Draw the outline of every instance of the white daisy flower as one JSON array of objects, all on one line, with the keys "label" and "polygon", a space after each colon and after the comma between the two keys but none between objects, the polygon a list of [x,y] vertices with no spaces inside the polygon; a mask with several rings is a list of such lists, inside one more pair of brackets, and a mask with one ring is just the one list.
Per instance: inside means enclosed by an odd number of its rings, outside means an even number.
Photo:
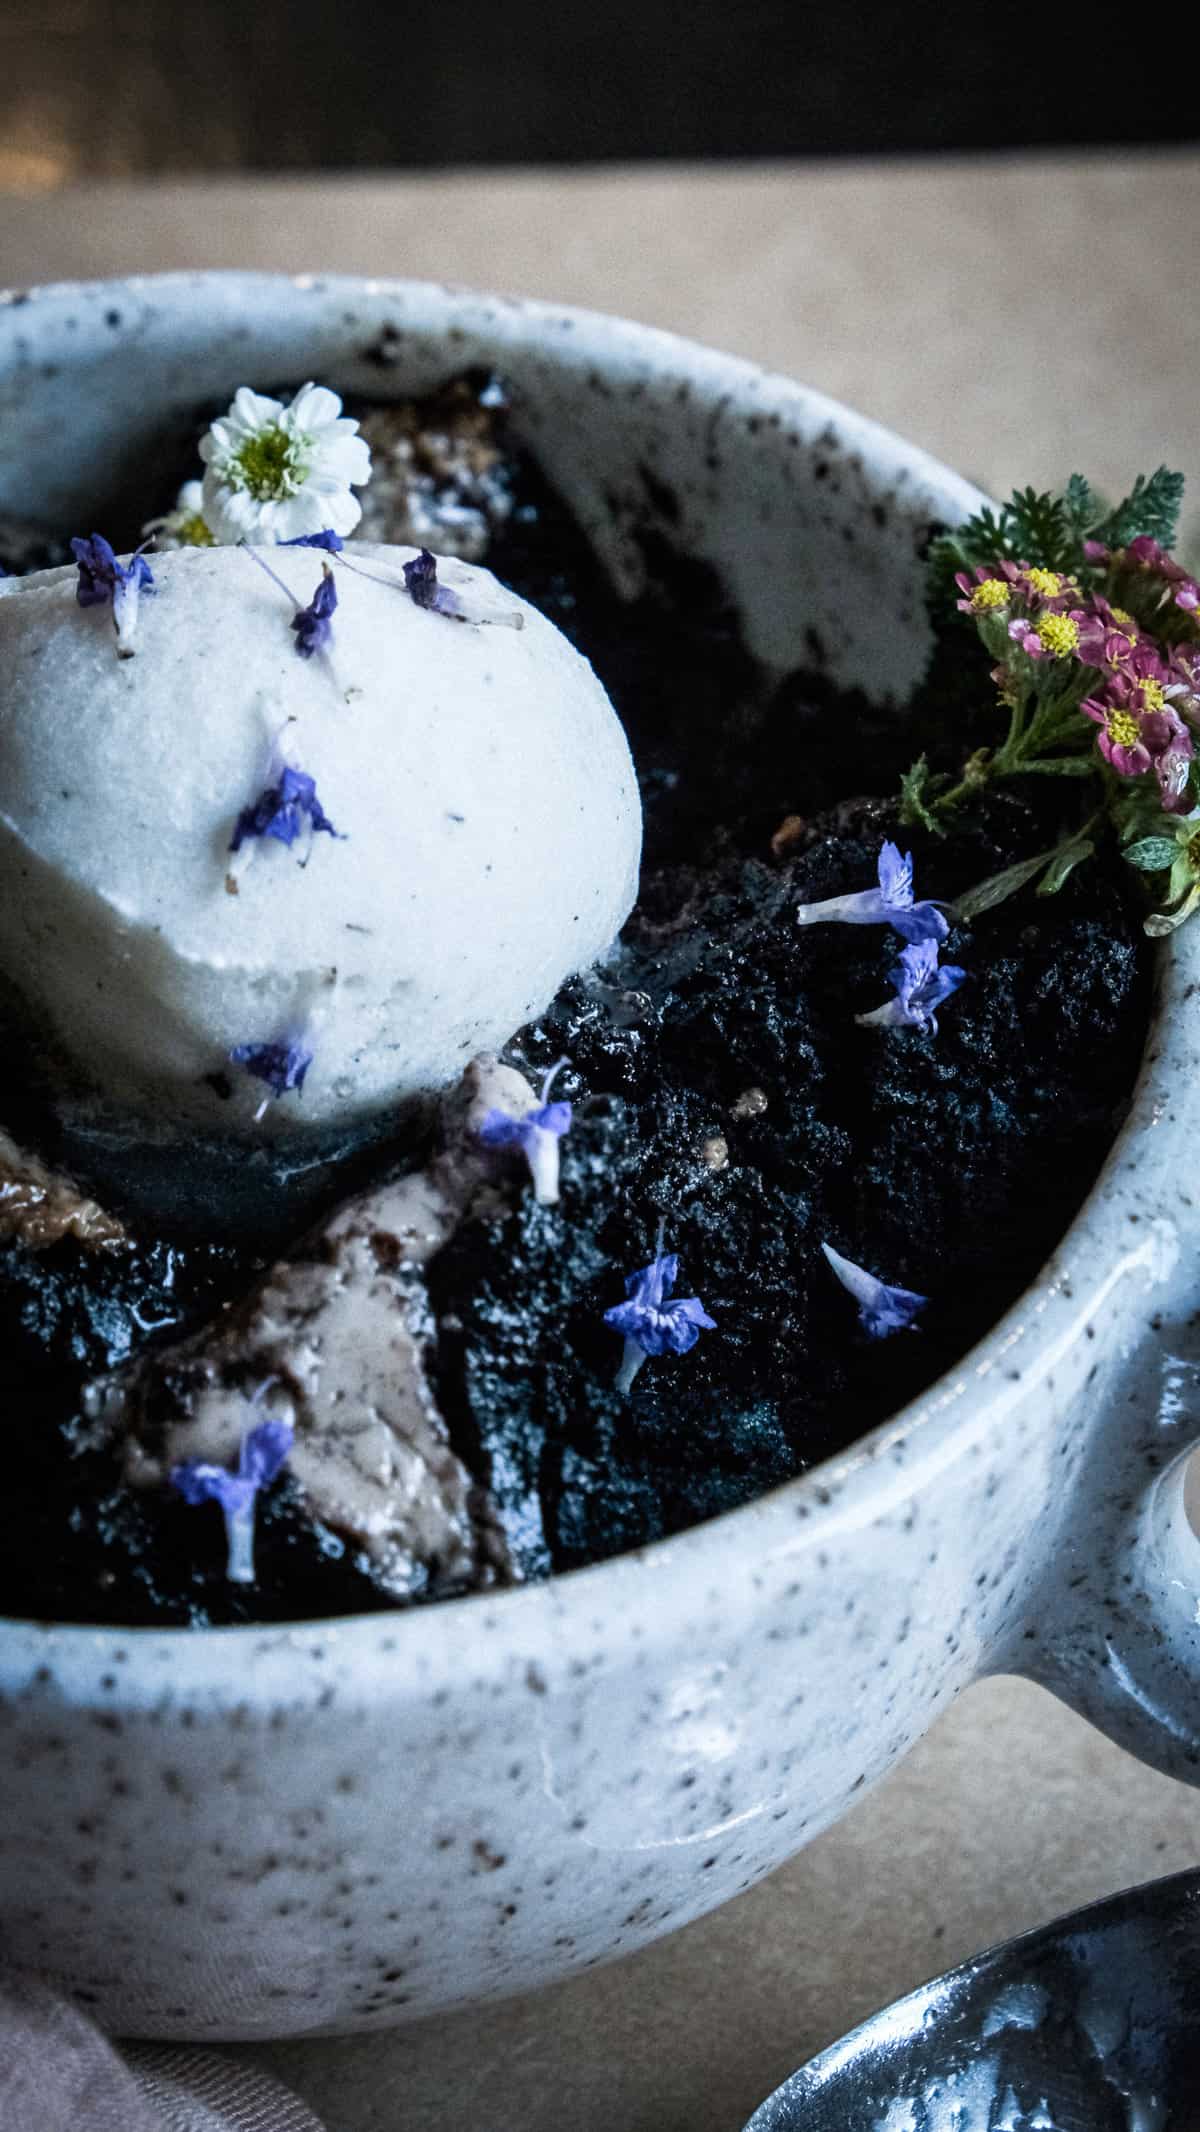
[{"label": "white daisy flower", "polygon": [[191,545],[214,545],[214,537],[203,515],[202,483],[197,479],[183,484],[171,512],[145,523],[142,529],[143,538],[154,538],[158,550],[172,550]]},{"label": "white daisy flower", "polygon": [[329,389],[308,383],[288,405],[243,387],[237,392],[227,415],[213,424],[199,446],[206,469],[202,486],[202,515],[216,542],[234,544],[242,540],[268,545],[329,529],[343,536],[351,532],[361,516],[361,506],[350,490],[370,480],[370,452],[356,421],[342,415],[340,398]]}]

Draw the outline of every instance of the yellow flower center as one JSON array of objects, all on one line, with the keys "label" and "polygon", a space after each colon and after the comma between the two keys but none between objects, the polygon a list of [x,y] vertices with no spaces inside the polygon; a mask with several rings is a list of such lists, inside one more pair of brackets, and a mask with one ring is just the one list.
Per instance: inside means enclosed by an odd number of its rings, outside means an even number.
[{"label": "yellow flower center", "polygon": [[1071,617],[1059,614],[1047,614],[1036,623],[1036,633],[1045,650],[1055,659],[1068,657],[1077,650],[1079,639],[1078,625]]},{"label": "yellow flower center", "polygon": [[1114,708],[1108,713],[1107,728],[1110,739],[1115,746],[1126,748],[1134,748],[1139,742],[1141,737],[1139,723],[1135,716],[1123,708]]},{"label": "yellow flower center", "polygon": [[1161,685],[1152,679],[1144,679],[1138,684],[1143,711],[1150,712],[1162,711],[1166,703],[1165,692]]},{"label": "yellow flower center", "polygon": [[1136,635],[1134,617],[1122,608],[1112,607],[1110,611],[1113,620],[1123,628],[1133,633],[1136,642]]},{"label": "yellow flower center", "polygon": [[303,442],[275,424],[263,428],[245,440],[229,464],[228,477],[233,487],[244,489],[257,501],[280,500],[295,494],[302,484],[303,476],[297,447]]},{"label": "yellow flower center", "polygon": [[1035,566],[1028,569],[1025,573],[1026,581],[1030,588],[1040,596],[1051,598],[1059,596],[1062,590],[1063,580],[1060,574],[1044,568]]},{"label": "yellow flower center", "polygon": [[1009,587],[1003,579],[989,578],[977,584],[971,593],[971,603],[973,610],[981,612],[991,612],[1008,604],[1010,594]]},{"label": "yellow flower center", "polygon": [[213,536],[205,520],[198,512],[180,522],[175,530],[177,539],[183,544],[202,546],[215,545]]}]

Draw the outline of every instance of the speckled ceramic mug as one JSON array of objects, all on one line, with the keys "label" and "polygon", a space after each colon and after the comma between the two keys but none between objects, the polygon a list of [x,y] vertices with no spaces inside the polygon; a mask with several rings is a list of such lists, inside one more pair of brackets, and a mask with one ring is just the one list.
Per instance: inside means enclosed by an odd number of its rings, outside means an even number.
[{"label": "speckled ceramic mug", "polygon": [[[146,2036],[253,2037],[367,2026],[537,1985],[643,1944],[744,1889],[819,1832],[895,1761],[957,1692],[988,1671],[1017,1670],[1047,1684],[1133,1751],[1178,1776],[1200,1781],[1200,1550],[1184,1519],[1183,1462],[1200,1435],[1196,1146],[1200,926],[1163,949],[1157,1010],[1136,1101],[1104,1172],[1053,1261],[993,1333],[927,1395],[834,1462],[680,1538],[550,1583],[426,1610],[265,1630],[131,1632],[9,1624],[0,1631],[0,1914],[5,1958],[48,1971],[117,2029]],[[0,508],[70,525],[117,482],[145,495],[145,458],[213,394],[308,376],[381,396],[426,387],[468,362],[495,364],[511,379],[528,439],[631,588],[647,519],[717,566],[760,658],[782,670],[806,659],[879,698],[903,699],[926,654],[918,558],[932,522],[964,516],[977,492],[910,446],[803,388],[660,333],[599,317],[402,283],[221,274],[46,289],[0,297]]]}]

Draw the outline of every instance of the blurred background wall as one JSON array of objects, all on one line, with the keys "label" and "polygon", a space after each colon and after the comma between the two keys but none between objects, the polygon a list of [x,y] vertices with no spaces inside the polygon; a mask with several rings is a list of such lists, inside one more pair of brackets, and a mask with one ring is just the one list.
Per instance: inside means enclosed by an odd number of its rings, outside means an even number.
[{"label": "blurred background wall", "polygon": [[1139,20],[1127,10],[1109,30],[1096,11],[1064,6],[1023,11],[1011,7],[790,0],[559,0],[417,0],[318,0],[0,0],[0,186],[34,189],[88,176],[670,158],[839,156],[1189,141],[1197,134],[1193,31],[1183,13]]}]

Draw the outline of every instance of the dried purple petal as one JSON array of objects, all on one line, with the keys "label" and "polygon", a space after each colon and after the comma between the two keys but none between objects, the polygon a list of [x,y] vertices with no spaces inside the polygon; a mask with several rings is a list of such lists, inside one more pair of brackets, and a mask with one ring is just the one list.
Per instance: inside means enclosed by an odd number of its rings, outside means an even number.
[{"label": "dried purple petal", "polygon": [[[337,594],[330,565],[325,563],[322,577],[308,606],[297,608],[290,625],[296,636],[296,650],[301,657],[310,658],[319,650],[327,649],[332,639],[332,615],[337,605]],[[294,596],[284,581],[256,550],[243,541],[237,543],[294,606]]]},{"label": "dried purple petal", "polygon": [[901,1287],[888,1285],[839,1253],[827,1243],[822,1243],[822,1250],[835,1276],[858,1303],[860,1319],[865,1331],[873,1338],[885,1337],[896,1331],[912,1327],[918,1311],[926,1306],[928,1298]]},{"label": "dried purple petal", "polygon": [[321,806],[313,778],[289,765],[284,765],[276,779],[265,787],[254,802],[239,813],[229,847],[231,852],[237,853],[247,840],[270,837],[290,848],[301,834],[310,838],[320,831],[335,836],[339,834]]},{"label": "dried purple petal", "polygon": [[282,547],[303,547],[321,549],[331,554],[340,554],[344,548],[345,542],[331,527],[317,532],[296,536],[288,540],[276,543]]},{"label": "dried purple petal", "polygon": [[888,972],[896,996],[879,1008],[857,1017],[859,1024],[891,1029],[912,1028],[936,1035],[938,1028],[936,1010],[966,979],[968,972],[956,964],[939,967],[939,942],[931,938],[906,945],[900,952],[899,962]]},{"label": "dried purple petal", "polygon": [[715,1321],[708,1316],[697,1296],[669,1300],[678,1272],[677,1256],[661,1252],[661,1231],[658,1251],[652,1263],[626,1277],[626,1301],[604,1312],[604,1322],[624,1336],[625,1346],[615,1388],[626,1394],[647,1355],[682,1354],[694,1347],[701,1329],[715,1329]]},{"label": "dried purple petal", "polygon": [[276,1040],[264,1043],[246,1043],[233,1048],[229,1054],[231,1062],[243,1066],[248,1073],[266,1084],[269,1093],[256,1115],[261,1117],[271,1097],[278,1098],[291,1091],[300,1092],[313,1058],[313,1052],[299,1041]]},{"label": "dried purple petal", "polygon": [[803,925],[824,922],[838,922],[858,924],[889,924],[909,942],[944,939],[950,927],[936,901],[913,902],[913,871],[911,854],[902,854],[894,843],[884,842],[878,859],[878,887],[797,907],[797,922]]},{"label": "dried purple petal", "polygon": [[540,1105],[521,1116],[496,1108],[488,1109],[478,1128],[478,1138],[489,1147],[518,1147],[527,1159],[539,1205],[557,1204],[559,1196],[559,1139],[569,1131],[572,1123],[572,1105],[567,1101],[548,1102],[549,1090],[556,1075],[567,1062],[565,1058],[557,1061],[543,1078]]},{"label": "dried purple petal", "polygon": [[133,656],[140,595],[156,591],[153,575],[141,547],[133,552],[127,565],[122,564],[108,541],[95,532],[91,537],[72,537],[70,544],[78,569],[76,593],[78,604],[84,608],[111,604],[119,658]]},{"label": "dried purple petal", "polygon": [[454,593],[438,581],[437,560],[429,550],[422,548],[415,559],[402,565],[405,584],[413,603],[426,610],[435,611],[456,619],[462,619],[461,604]]},{"label": "dried purple petal", "polygon": [[297,611],[290,626],[297,636],[296,648],[301,657],[310,658],[318,651],[327,649],[332,639],[332,617],[337,605],[337,593],[332,571],[325,563],[322,578],[308,606]]},{"label": "dried purple petal", "polygon": [[215,1499],[224,1513],[228,1545],[227,1580],[248,1585],[254,1582],[254,1522],[257,1493],[276,1478],[293,1446],[295,1432],[289,1422],[271,1418],[254,1426],[242,1438],[236,1471],[200,1460],[187,1461],[173,1468],[169,1480],[190,1505]]},{"label": "dried purple petal", "polygon": [[432,553],[423,547],[415,559],[402,565],[406,587],[414,603],[419,607],[431,609],[435,606],[438,592],[437,563]]}]

